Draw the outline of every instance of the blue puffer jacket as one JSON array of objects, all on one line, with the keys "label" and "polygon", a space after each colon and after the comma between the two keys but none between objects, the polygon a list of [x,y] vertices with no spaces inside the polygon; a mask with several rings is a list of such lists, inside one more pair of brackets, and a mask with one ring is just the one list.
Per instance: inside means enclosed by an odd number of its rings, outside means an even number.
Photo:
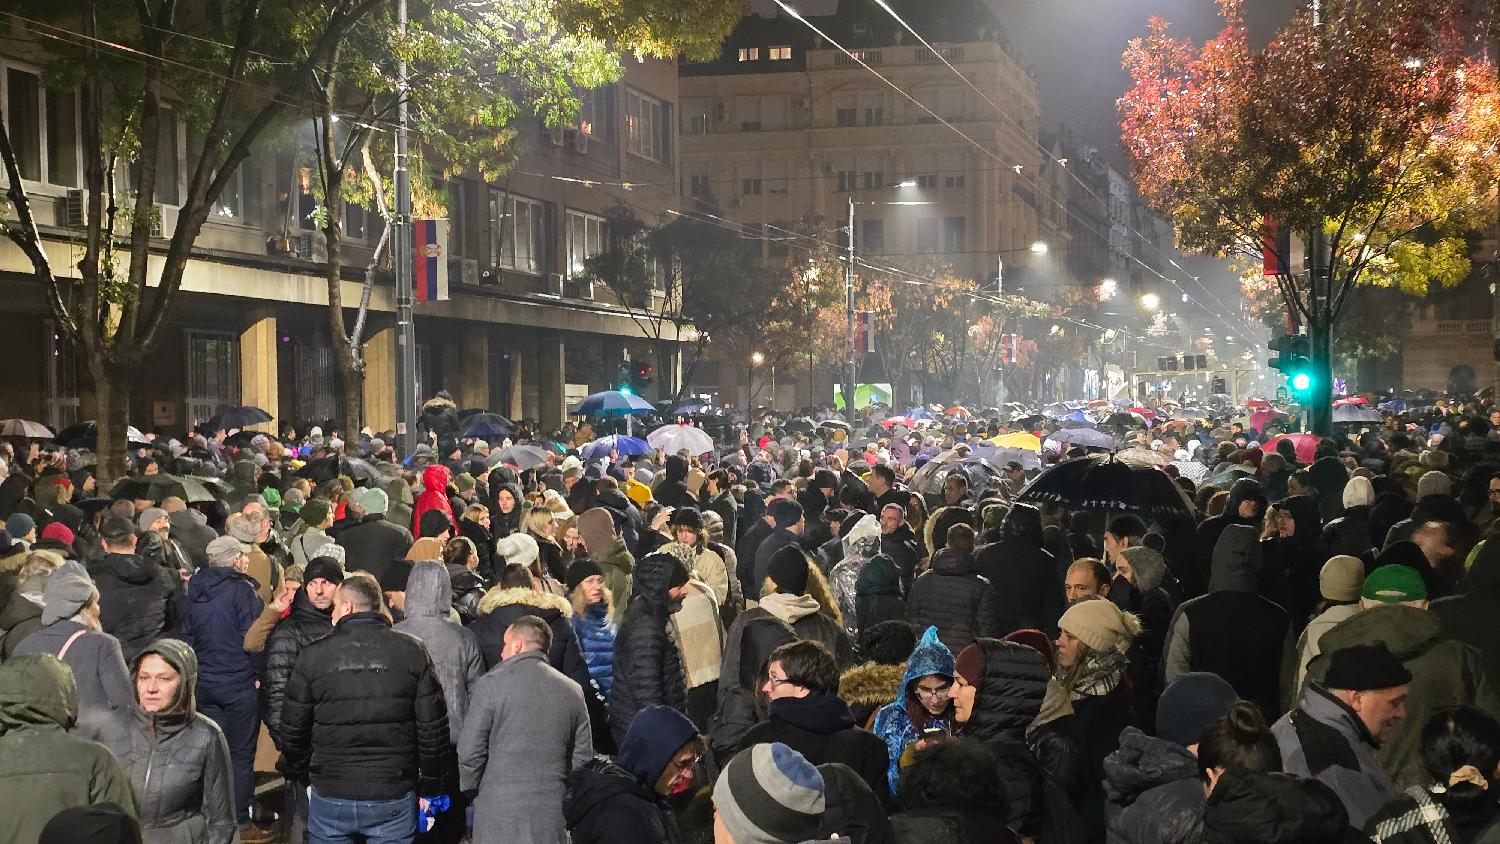
[{"label": "blue puffer jacket", "polygon": [[263,604],[256,591],[256,580],[232,568],[211,566],[199,569],[189,581],[187,606],[180,636],[195,650],[199,665],[199,685],[224,688],[252,687],[257,675],[256,663],[243,647],[245,634],[261,612]]},{"label": "blue puffer jacket", "polygon": [[610,695],[613,678],[613,661],[617,628],[609,619],[606,604],[602,602],[588,606],[584,614],[576,614],[570,619],[587,666],[589,674],[606,698]]},{"label": "blue puffer jacket", "polygon": [[[951,703],[941,716],[929,716],[912,691],[915,682],[925,676],[938,675],[951,679],[955,670],[955,656],[938,638],[936,626],[928,627],[908,660],[902,680],[902,697],[880,708],[872,726],[872,732],[886,743],[889,755],[888,778],[891,793],[895,795],[900,773],[900,760],[904,751],[918,739],[921,731],[928,728],[951,730],[953,724]],[[912,712],[926,717],[927,723],[919,725],[913,723]]]}]

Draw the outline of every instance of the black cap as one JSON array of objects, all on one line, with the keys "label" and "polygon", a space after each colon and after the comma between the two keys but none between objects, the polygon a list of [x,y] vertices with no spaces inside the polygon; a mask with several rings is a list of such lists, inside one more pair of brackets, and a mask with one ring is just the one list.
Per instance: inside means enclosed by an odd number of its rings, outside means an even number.
[{"label": "black cap", "polygon": [[575,590],[582,581],[593,575],[603,576],[602,569],[590,559],[580,559],[571,564],[567,569],[565,576],[565,584],[568,591]]},{"label": "black cap", "polygon": [[801,595],[806,593],[809,576],[807,559],[801,548],[794,544],[788,544],[771,555],[767,568],[767,575],[781,592],[794,595]]},{"label": "black cap", "polygon": [[1410,684],[1412,677],[1410,673],[1383,641],[1369,644],[1352,645],[1333,652],[1330,656],[1323,684],[1326,688],[1353,691],[1366,691],[1394,688]]},{"label": "black cap", "polygon": [[378,581],[381,589],[386,592],[405,592],[412,569],[414,564],[404,559],[394,560],[379,573]]},{"label": "black cap", "polygon": [[698,509],[691,507],[682,507],[674,510],[671,516],[670,524],[674,527],[687,527],[699,531],[704,530],[701,515]]},{"label": "black cap", "polygon": [[335,585],[343,583],[345,573],[336,560],[330,557],[316,557],[309,561],[303,569],[303,584],[308,583],[315,579],[322,578]]}]

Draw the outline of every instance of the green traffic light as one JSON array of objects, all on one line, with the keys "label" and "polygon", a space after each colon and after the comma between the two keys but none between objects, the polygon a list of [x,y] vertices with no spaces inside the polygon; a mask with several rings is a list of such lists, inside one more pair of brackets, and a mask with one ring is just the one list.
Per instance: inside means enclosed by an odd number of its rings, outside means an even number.
[{"label": "green traffic light", "polygon": [[1312,384],[1312,380],[1309,374],[1304,372],[1299,372],[1293,375],[1290,382],[1292,389],[1300,392],[1309,390]]},{"label": "green traffic light", "polygon": [[633,390],[627,385],[623,385],[619,387],[619,392],[629,395],[633,394]]}]

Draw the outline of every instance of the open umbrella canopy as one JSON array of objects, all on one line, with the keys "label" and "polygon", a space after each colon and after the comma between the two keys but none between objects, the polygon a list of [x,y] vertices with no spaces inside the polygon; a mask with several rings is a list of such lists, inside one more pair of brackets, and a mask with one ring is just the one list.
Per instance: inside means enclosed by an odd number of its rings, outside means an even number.
[{"label": "open umbrella canopy", "polygon": [[1115,438],[1106,433],[1090,428],[1076,428],[1056,431],[1047,437],[1049,441],[1084,447],[1112,449],[1118,445]]},{"label": "open umbrella canopy", "polygon": [[270,422],[273,418],[268,412],[258,407],[250,406],[231,406],[220,410],[212,416],[207,424],[207,428],[211,431],[225,430],[243,428],[254,425]]},{"label": "open umbrella canopy", "polygon": [[1348,405],[1358,405],[1362,406],[1368,404],[1368,399],[1362,395],[1355,395],[1353,396],[1347,396],[1334,401],[1332,407],[1338,407]]},{"label": "open umbrella canopy", "polygon": [[484,412],[471,415],[464,423],[464,428],[459,437],[461,439],[497,439],[509,436],[511,423],[503,417],[498,414]]},{"label": "open umbrella canopy", "polygon": [[1359,405],[1351,404],[1333,406],[1332,413],[1332,421],[1338,423],[1361,422],[1379,422],[1382,418],[1379,412],[1373,409]]},{"label": "open umbrella canopy", "polygon": [[1040,450],[1042,442],[1036,435],[1026,432],[1016,432],[997,436],[989,440],[998,447],[1021,449],[1036,452]]},{"label": "open umbrella canopy", "polygon": [[[97,421],[87,420],[70,425],[57,433],[51,440],[66,448],[97,448]],[[127,444],[131,446],[149,446],[149,441],[136,427],[127,425],[126,430]]]},{"label": "open umbrella canopy", "polygon": [[589,395],[570,411],[575,415],[590,416],[620,416],[638,413],[650,413],[655,411],[654,407],[644,399],[631,393],[615,390],[609,390]]},{"label": "open umbrella canopy", "polygon": [[976,447],[974,454],[997,469],[1004,470],[1008,463],[1013,462],[1019,463],[1025,470],[1039,470],[1041,466],[1041,456],[1037,451],[1026,449],[995,447],[984,449]]},{"label": "open umbrella canopy", "polygon": [[990,486],[1000,478],[1001,469],[986,458],[972,457],[943,461],[936,459],[923,466],[913,478],[910,487],[913,491],[928,495],[939,495],[944,482],[948,476],[957,473],[963,474],[972,489],[981,489]]},{"label": "open umbrella canopy", "polygon": [[702,414],[713,410],[713,406],[700,400],[689,400],[670,409],[670,415],[693,415]]},{"label": "open umbrella canopy", "polygon": [[488,465],[492,467],[503,464],[511,465],[523,471],[536,467],[547,462],[547,453],[540,447],[529,445],[516,445],[492,452],[487,460]]},{"label": "open umbrella canopy", "polygon": [[1140,446],[1136,446],[1119,451],[1116,455],[1117,459],[1136,464],[1152,466],[1164,466],[1172,461],[1169,457],[1158,452]]},{"label": "open umbrella canopy", "polygon": [[661,449],[668,454],[674,454],[684,449],[695,456],[713,451],[714,445],[712,438],[700,428],[686,425],[666,425],[649,433],[646,440],[652,447]]},{"label": "open umbrella canopy", "polygon": [[1222,471],[1206,477],[1200,483],[1209,484],[1226,489],[1241,478],[1254,476],[1256,470],[1243,466],[1235,465],[1227,468]]},{"label": "open umbrella canopy", "polygon": [[1285,413],[1279,410],[1272,408],[1267,408],[1253,411],[1247,419],[1248,427],[1258,430],[1264,430],[1266,425],[1277,419],[1286,417]]},{"label": "open umbrella canopy", "polygon": [[1316,455],[1316,449],[1321,438],[1315,434],[1305,433],[1280,434],[1261,445],[1266,454],[1275,451],[1277,443],[1283,440],[1289,440],[1293,443],[1298,463],[1309,464],[1314,462]]},{"label": "open umbrella canopy", "polygon": [[637,437],[618,435],[607,435],[585,445],[580,451],[581,459],[594,460],[607,457],[613,452],[619,456],[638,456],[652,454],[654,449],[647,441]]},{"label": "open umbrella canopy", "polygon": [[187,503],[206,502],[216,499],[205,479],[164,473],[160,473],[149,478],[152,493],[150,497],[158,503],[168,497],[178,497]]},{"label": "open umbrella canopy", "polygon": [[45,440],[53,437],[53,431],[43,424],[28,420],[14,418],[10,419],[0,420],[0,436]]},{"label": "open umbrella canopy", "polygon": [[1017,496],[1017,501],[1035,503],[1060,503],[1074,510],[1100,510],[1134,512],[1150,517],[1170,515],[1192,516],[1195,509],[1182,490],[1167,474],[1156,467],[1128,463],[1106,455],[1077,458],[1060,463],[1039,474]]}]

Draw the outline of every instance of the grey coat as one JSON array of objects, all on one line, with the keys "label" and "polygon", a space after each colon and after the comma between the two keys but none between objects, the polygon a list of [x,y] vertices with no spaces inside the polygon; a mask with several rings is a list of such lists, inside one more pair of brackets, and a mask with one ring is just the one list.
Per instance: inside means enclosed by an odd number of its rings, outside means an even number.
[{"label": "grey coat", "polygon": [[73,734],[99,742],[110,728],[112,720],[131,712],[136,704],[134,688],[124,661],[119,641],[108,634],[92,630],[72,619],[61,619],[30,634],[16,646],[14,654],[45,654],[56,656],[75,632],[85,630],[69,648],[63,661],[72,669],[77,684],[79,716]]},{"label": "grey coat", "polygon": [[1284,716],[1273,725],[1272,732],[1278,744],[1286,773],[1317,779],[1338,794],[1349,815],[1349,825],[1362,830],[1368,820],[1398,795],[1374,755],[1377,745],[1355,713],[1315,683],[1308,683],[1298,707],[1330,736],[1342,741],[1342,746],[1334,748],[1338,753],[1329,753],[1327,747],[1310,753],[1290,720],[1297,710]]},{"label": "grey coat", "polygon": [[445,567],[441,563],[423,562],[415,565],[410,573],[406,592],[405,619],[393,628],[418,638],[427,648],[444,695],[452,741],[457,744],[474,685],[484,673],[484,665],[477,637],[450,617],[452,597],[451,582]]},{"label": "grey coat", "polygon": [[179,704],[168,714],[148,715],[137,706],[116,721],[105,743],[128,775],[138,800],[144,840],[157,844],[231,844],[238,840],[229,752],[223,733],[215,722],[197,712],[194,693],[197,675],[197,658],[189,646],[178,639],[161,639],[146,648],[137,659],[156,653],[177,669],[183,679],[179,692]]},{"label": "grey coat", "polygon": [[544,653],[529,650],[506,659],[483,676],[472,690],[472,701],[458,745],[460,787],[464,792],[479,791],[475,801],[474,844],[568,844],[562,808],[566,775],[592,758],[591,727],[580,686],[547,664]]}]

